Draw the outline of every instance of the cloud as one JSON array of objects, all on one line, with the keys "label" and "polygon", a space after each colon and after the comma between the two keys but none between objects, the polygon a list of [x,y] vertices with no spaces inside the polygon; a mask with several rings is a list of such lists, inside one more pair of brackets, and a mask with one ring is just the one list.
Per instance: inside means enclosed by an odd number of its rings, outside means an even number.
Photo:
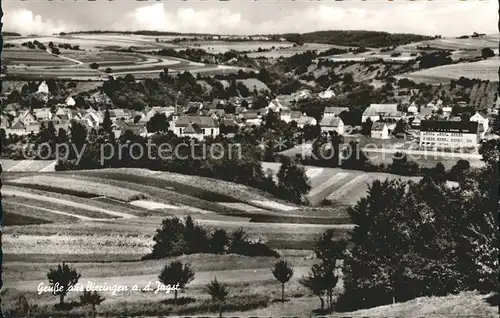
[{"label": "cloud", "polygon": [[76,26],[67,24],[61,20],[55,21],[49,19],[45,19],[39,15],[34,15],[33,12],[27,9],[16,9],[14,10],[6,11],[3,17],[2,21],[4,25],[3,29],[7,31],[16,32],[23,34],[30,34],[49,35],[55,33],[77,29]]}]

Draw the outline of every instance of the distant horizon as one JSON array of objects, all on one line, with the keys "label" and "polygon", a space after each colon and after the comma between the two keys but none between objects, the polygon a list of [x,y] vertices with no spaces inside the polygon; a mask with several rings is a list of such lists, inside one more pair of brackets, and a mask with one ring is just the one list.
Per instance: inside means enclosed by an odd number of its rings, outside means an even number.
[{"label": "distant horizon", "polygon": [[250,37],[255,36],[280,36],[292,34],[305,34],[323,32],[372,32],[377,33],[400,34],[409,34],[432,37],[437,36],[441,36],[444,38],[455,38],[459,36],[469,35],[473,35],[474,33],[483,34],[487,36],[499,34],[497,33],[487,33],[480,31],[474,30],[468,33],[455,36],[440,34],[406,33],[408,32],[391,32],[379,30],[355,29],[320,29],[313,31],[304,32],[300,33],[296,32],[270,33],[251,33],[243,34],[221,33],[215,33],[181,32],[164,30],[152,29],[122,30],[105,29],[101,30],[94,29],[90,30],[60,31],[62,32],[50,34],[22,33],[5,29],[1,33],[13,33],[20,34],[20,36],[57,36],[61,33],[70,34],[114,33],[125,34],[131,33],[130,34],[146,32],[166,33],[170,33],[174,36],[176,35],[183,36],[181,35],[204,36],[230,36],[241,37],[246,36]]},{"label": "distant horizon", "polygon": [[368,0],[356,2],[319,2],[303,1],[289,2],[227,1],[223,2],[217,1],[187,2],[181,1],[167,2],[133,2],[129,1],[83,2],[54,2],[2,1],[4,15],[2,20],[4,29],[22,34],[52,35],[62,32],[70,33],[80,30],[103,30],[118,32],[146,30],[187,34],[242,35],[261,35],[316,32],[323,30],[355,30],[435,36],[452,37],[475,33],[498,34],[498,2],[491,1],[467,1],[453,2],[436,0],[431,2],[386,2]]}]

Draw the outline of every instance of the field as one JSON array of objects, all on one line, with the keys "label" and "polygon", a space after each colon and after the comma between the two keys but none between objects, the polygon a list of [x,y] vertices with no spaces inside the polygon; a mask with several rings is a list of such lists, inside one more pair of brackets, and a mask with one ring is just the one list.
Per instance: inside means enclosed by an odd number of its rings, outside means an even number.
[{"label": "field", "polygon": [[25,48],[4,48],[2,51],[2,65],[6,65],[7,67],[16,65],[21,66],[31,67],[31,66],[35,67],[46,66],[46,67],[74,65],[76,63],[63,59],[59,58],[41,50],[37,50]]},{"label": "field", "polygon": [[[293,44],[289,42],[258,41],[240,41],[242,42],[234,41],[189,41],[189,48],[197,48],[202,49],[212,54],[223,53],[230,51],[230,50],[246,52],[249,51],[257,51],[259,48],[264,49],[269,49],[273,48],[282,49],[290,48]],[[186,46],[178,49],[186,49],[187,43]]]},{"label": "field", "polygon": [[[243,68],[199,63],[171,57],[162,57],[136,52],[140,50],[144,52],[166,48],[178,47],[172,44],[156,42],[156,37],[109,34],[83,34],[71,36],[29,37],[6,39],[6,43],[17,45],[16,47],[6,49],[2,59],[7,67],[6,75],[16,78],[30,79],[37,78],[55,78],[72,80],[103,81],[110,75],[115,76],[121,76],[132,73],[136,78],[145,78],[157,75],[167,67],[173,73],[187,71],[195,73],[200,72],[207,72],[211,74],[221,74],[229,71],[233,72]],[[19,45],[25,42],[37,40],[47,46],[50,41],[56,45],[63,44],[79,45],[79,50],[60,49],[61,54],[57,56],[38,49],[25,49]],[[92,63],[98,63],[98,69],[89,68]],[[132,49],[133,52],[116,52],[124,49]],[[233,46],[238,49],[238,42]]]},{"label": "field", "polygon": [[486,35],[486,36],[471,38],[462,39],[452,38],[445,38],[419,42],[401,46],[400,48],[406,50],[417,49],[417,47],[424,47],[428,46],[432,48],[442,49],[447,50],[460,50],[464,49],[473,50],[480,50],[486,47],[494,49],[498,49],[499,35],[497,34]]},{"label": "field", "polygon": [[[306,174],[309,178],[312,189],[307,196],[311,204],[316,205],[320,204],[325,200],[335,204],[344,205],[354,205],[358,200],[366,195],[368,187],[373,181],[378,180],[382,181],[388,179],[398,179],[418,181],[420,177],[404,177],[383,173],[369,173],[361,171],[354,171],[335,168],[324,168],[307,166],[304,167]],[[280,163],[262,163],[265,170],[270,169],[276,173],[279,169]]]},{"label": "field", "polygon": [[[247,53],[248,57],[255,58],[261,57],[270,58],[279,58],[281,57],[286,58],[296,54],[302,53],[308,51],[313,51],[322,52],[334,47],[339,47],[332,45],[327,44],[311,43],[306,43],[303,45],[294,47],[289,45],[288,47],[281,48],[283,45],[278,46],[273,50],[265,52],[259,52]],[[342,48],[347,48],[346,46]]]},{"label": "field", "polygon": [[403,77],[408,78],[417,82],[428,82],[437,83],[446,82],[452,79],[458,80],[461,76],[472,79],[475,78],[483,80],[488,80],[494,82],[498,82],[499,79],[498,70],[500,66],[500,60],[496,57],[494,57],[489,59],[480,61],[447,65],[437,67],[401,75],[396,77]]},{"label": "field", "polygon": [[[161,292],[101,292],[106,299],[97,309],[103,315],[131,316],[148,313],[156,316],[168,314],[205,314],[213,311],[203,287],[215,277],[229,286],[232,295],[224,311],[237,316],[242,315],[307,314],[318,307],[318,299],[298,283],[299,279],[307,274],[315,259],[312,249],[315,238],[327,229],[333,229],[338,237],[347,237],[353,228],[345,209],[365,194],[369,181],[398,177],[387,174],[305,167],[313,189],[308,195],[313,203],[330,200],[334,203],[328,207],[299,207],[252,188],[209,178],[131,168],[59,172],[4,169],[4,185],[2,191],[4,210],[3,244],[5,288],[2,295],[4,308],[11,309],[20,295],[27,297],[29,303],[38,305],[38,311],[51,312],[58,299],[48,293],[36,294],[39,283],[47,284],[45,273],[63,260],[70,263],[83,275],[79,284],[120,285],[145,287],[151,281],[154,285],[160,271],[168,260],[141,260],[151,249],[155,232],[165,217],[191,215],[195,222],[210,230],[224,229],[230,232],[243,227],[251,239],[265,242],[294,266],[294,275],[286,287],[286,295],[291,301],[278,305],[274,301],[280,297],[281,288],[273,277],[270,269],[277,259],[272,257],[250,257],[232,254],[226,255],[195,254],[174,258],[190,263],[196,272],[194,280],[180,294],[183,304],[175,306],[170,305],[172,296]],[[479,305],[480,296],[469,295],[478,302],[474,308],[488,315],[491,307]],[[404,313],[410,302],[393,308],[395,312]],[[77,300],[80,293],[70,292],[67,297],[68,302]],[[380,307],[372,309],[374,314],[391,312]],[[264,164],[265,169],[277,170],[277,164]],[[76,308],[70,312],[78,316],[84,308]],[[343,291],[341,279],[334,293]],[[11,168],[19,165],[6,162]],[[368,310],[358,313],[372,315]]]}]

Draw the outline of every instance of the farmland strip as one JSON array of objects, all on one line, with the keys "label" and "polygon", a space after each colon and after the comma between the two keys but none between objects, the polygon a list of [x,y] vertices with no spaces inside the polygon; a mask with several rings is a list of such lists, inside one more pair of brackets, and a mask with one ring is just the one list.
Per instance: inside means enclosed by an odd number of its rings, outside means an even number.
[{"label": "farmland strip", "polygon": [[[10,189],[6,188],[2,188],[2,192],[4,195],[8,195],[21,197],[38,200],[45,201],[49,201],[53,203],[69,206],[86,210],[101,212],[110,215],[121,218],[130,219],[128,218],[133,218],[136,216],[129,214],[111,211],[88,205],[60,199],[54,198],[48,198],[44,196],[24,192]],[[71,215],[76,217],[78,215]]]},{"label": "farmland strip", "polygon": [[316,196],[331,186],[343,179],[349,175],[348,173],[340,172],[334,175],[329,179],[325,182],[314,189],[308,194],[308,197],[312,197],[311,198]]}]

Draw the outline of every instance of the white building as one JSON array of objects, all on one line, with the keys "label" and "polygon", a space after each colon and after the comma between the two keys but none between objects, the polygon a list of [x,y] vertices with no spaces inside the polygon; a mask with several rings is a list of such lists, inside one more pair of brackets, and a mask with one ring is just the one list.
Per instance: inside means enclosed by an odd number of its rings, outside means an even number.
[{"label": "white building", "polygon": [[65,102],[68,107],[74,107],[76,104],[75,100],[70,96],[67,98],[66,98]]},{"label": "white building", "polygon": [[388,139],[390,138],[389,133],[389,129],[387,124],[382,122],[373,122],[371,130],[371,138],[376,139]]},{"label": "white building", "polygon": [[323,132],[327,132],[336,131],[339,135],[343,135],[345,133],[344,124],[344,123],[340,117],[324,117],[320,123],[322,133]]},{"label": "white building", "polygon": [[172,122],[170,126],[170,130],[174,132],[178,137],[188,136],[193,137],[199,139],[210,136],[215,137],[220,134],[219,126],[213,118],[209,116],[180,116],[178,117],[174,115]]},{"label": "white building", "polygon": [[407,112],[413,114],[417,114],[418,112],[418,108],[416,104],[414,103],[413,103],[408,107]]},{"label": "white building", "polygon": [[397,104],[372,104],[362,113],[362,122],[366,122],[367,119],[370,118],[372,122],[379,121],[380,118],[398,120],[402,118],[402,114],[397,110]]},{"label": "white building", "polygon": [[44,80],[38,87],[38,88],[37,92],[40,93],[45,94],[49,94],[49,89],[47,84]]},{"label": "white building", "polygon": [[479,126],[478,122],[468,121],[470,122],[458,121],[444,121],[422,120],[420,127],[420,147],[445,148],[469,148],[476,147],[480,141]]},{"label": "white building", "polygon": [[350,108],[346,107],[325,107],[323,118],[328,117],[338,117],[343,111],[348,112]]},{"label": "white building", "polygon": [[324,91],[319,93],[318,97],[321,99],[328,99],[332,98],[336,96],[334,92],[331,88],[332,87],[327,87],[329,88]]}]

